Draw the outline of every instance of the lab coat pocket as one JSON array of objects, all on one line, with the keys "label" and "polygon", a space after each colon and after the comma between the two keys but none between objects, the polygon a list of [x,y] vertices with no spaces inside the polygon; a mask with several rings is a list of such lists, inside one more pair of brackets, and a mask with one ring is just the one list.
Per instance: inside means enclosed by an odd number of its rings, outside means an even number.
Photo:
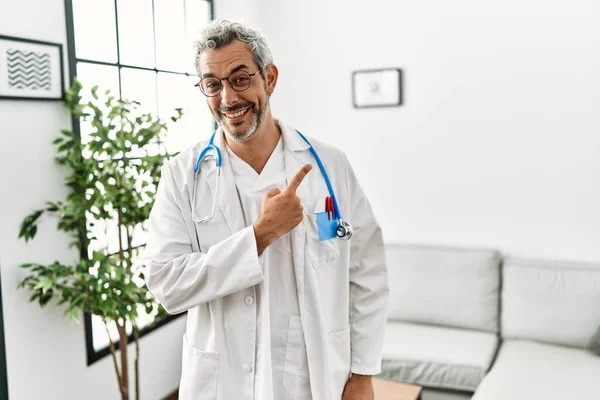
[{"label": "lab coat pocket", "polygon": [[340,257],[339,239],[335,238],[323,241],[319,240],[319,235],[316,214],[309,214],[305,216],[307,229],[307,239],[310,259],[313,266],[318,267],[322,266],[332,261],[339,259]]},{"label": "lab coat pocket", "polygon": [[179,400],[194,400],[198,399],[215,400],[217,395],[217,388],[219,364],[219,353],[201,351],[193,347],[189,342],[186,333],[183,340],[182,367],[181,379],[179,393]]},{"label": "lab coat pocket", "polygon": [[332,332],[328,334],[328,352],[332,386],[334,395],[333,399],[341,399],[345,385],[348,380],[350,375],[351,361],[350,336],[350,327],[342,330]]},{"label": "lab coat pocket", "polygon": [[301,324],[301,320],[299,316],[291,316],[289,322],[288,337],[285,356],[283,383],[285,388],[289,394],[293,398],[297,396],[304,396],[310,394],[310,383],[307,356],[305,343]]}]

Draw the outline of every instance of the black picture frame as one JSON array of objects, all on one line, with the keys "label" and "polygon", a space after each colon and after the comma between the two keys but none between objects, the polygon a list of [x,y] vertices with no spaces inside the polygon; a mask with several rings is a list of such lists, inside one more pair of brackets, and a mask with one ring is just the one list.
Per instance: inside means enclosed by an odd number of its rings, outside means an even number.
[{"label": "black picture frame", "polygon": [[401,106],[403,103],[403,71],[398,68],[382,68],[378,69],[373,69],[357,70],[352,73],[352,100],[354,108],[368,108],[391,107]]},{"label": "black picture frame", "polygon": [[64,75],[63,48],[62,44],[22,38],[0,35],[0,99],[15,100],[62,100],[64,96]]}]

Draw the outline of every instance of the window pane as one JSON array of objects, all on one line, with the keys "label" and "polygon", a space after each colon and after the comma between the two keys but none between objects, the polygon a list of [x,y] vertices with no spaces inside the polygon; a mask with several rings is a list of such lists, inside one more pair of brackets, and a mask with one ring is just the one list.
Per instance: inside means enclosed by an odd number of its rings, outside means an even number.
[{"label": "window pane", "polygon": [[82,62],[78,62],[76,67],[77,69],[77,76],[83,86],[84,90],[89,89],[94,86],[98,85],[99,89],[98,93],[103,95],[106,90],[110,90],[110,94],[118,98],[119,96],[119,85],[118,68],[115,66],[109,66]]},{"label": "window pane", "polygon": [[157,112],[156,103],[156,73],[152,71],[141,70],[129,68],[122,68],[121,72],[122,98],[125,99],[137,101],[141,103],[143,112],[150,113],[156,116]]},{"label": "window pane", "polygon": [[[132,238],[132,247],[142,246],[146,244],[148,239],[148,220],[143,223],[138,225],[133,229]],[[156,189],[154,186],[153,188],[154,192]]]},{"label": "window pane", "polygon": [[197,82],[197,77],[165,73],[158,73],[159,102],[159,116],[166,121],[170,121],[170,116],[174,115],[174,108],[183,108],[185,113],[183,118],[176,123],[170,123],[166,139],[166,147],[169,153],[185,150],[202,139],[208,137],[213,129],[213,119],[208,109],[203,95],[193,84]]},{"label": "window pane", "polygon": [[179,72],[184,72],[190,68],[186,63],[190,63],[188,53],[185,48],[185,24],[183,0],[155,0],[155,8],[156,42],[157,68],[170,71]]},{"label": "window pane", "polygon": [[118,0],[119,42],[120,62],[123,64],[153,68],[155,67],[154,36],[152,6],[152,0]]},{"label": "window pane", "polygon": [[[107,97],[103,94],[109,89],[111,95],[119,99],[119,85],[118,68],[113,66],[109,66],[79,62],[76,67],[77,69],[77,78],[81,81],[83,88],[84,96],[82,96],[82,101],[86,102],[90,100],[91,96],[87,95],[93,86],[99,86],[98,95],[101,100]],[[91,131],[91,124],[80,121],[81,139],[85,142]]]},{"label": "window pane", "polygon": [[210,4],[208,1],[200,0],[185,0],[186,26],[186,36],[185,55],[190,54],[191,62],[185,64],[189,67],[186,72],[196,74],[196,70],[194,67],[195,56],[193,47],[194,41],[198,39],[199,33],[208,23],[211,19],[211,14]]},{"label": "window pane", "polygon": [[107,254],[115,254],[120,251],[119,240],[121,238],[121,245],[125,250],[127,247],[127,235],[125,230],[122,226],[121,233],[121,237],[119,237],[119,232],[118,217],[115,212],[113,219],[105,220],[106,226]]},{"label": "window pane", "polygon": [[97,0],[93,1],[85,0],[73,0],[73,8],[74,30],[76,50],[76,57],[86,59],[115,63],[117,62],[117,51],[115,13],[114,6],[114,0]]},{"label": "window pane", "polygon": [[[95,351],[99,351],[108,346],[109,342],[108,337],[105,326],[100,317],[96,315],[91,315],[92,325],[92,338],[93,346]],[[112,339],[116,342],[118,335],[117,329],[113,328],[114,329],[109,329]]]},{"label": "window pane", "polygon": [[94,251],[105,252],[108,246],[108,240],[105,220],[99,220],[93,217],[92,213],[87,213],[87,217],[88,231],[92,235],[93,239],[91,239],[88,248],[88,257],[92,257]]}]

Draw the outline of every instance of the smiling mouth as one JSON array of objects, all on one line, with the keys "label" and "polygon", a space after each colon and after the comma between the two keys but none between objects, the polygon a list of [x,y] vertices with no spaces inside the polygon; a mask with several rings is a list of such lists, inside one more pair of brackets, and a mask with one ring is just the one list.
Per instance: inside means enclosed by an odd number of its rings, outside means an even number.
[{"label": "smiling mouth", "polygon": [[244,116],[249,111],[251,107],[249,107],[247,108],[239,111],[233,112],[226,112],[228,113],[222,112],[223,113],[221,114],[230,119],[235,119]]}]

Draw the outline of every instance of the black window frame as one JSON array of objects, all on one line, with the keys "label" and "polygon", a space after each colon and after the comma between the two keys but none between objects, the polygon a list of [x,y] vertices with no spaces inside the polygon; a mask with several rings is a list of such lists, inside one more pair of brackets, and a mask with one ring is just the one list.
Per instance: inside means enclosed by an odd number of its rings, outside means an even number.
[{"label": "black window frame", "polygon": [[[118,7],[118,0],[114,0],[115,14],[115,23],[117,47],[117,63],[111,63],[93,60],[77,58],[76,55],[73,6],[73,0],[64,0],[66,18],[67,40],[68,63],[69,69],[69,85],[72,85],[77,72],[76,69],[78,61],[97,65],[116,66],[119,70],[122,68],[128,68],[146,71],[152,71],[158,74],[160,72],[189,76],[195,76],[195,74],[159,69],[155,66],[151,68],[122,64],[120,59],[119,42]],[[93,344],[92,317],[89,313],[85,313],[84,318],[84,329],[86,341],[87,364],[88,366],[105,357],[111,353],[108,345],[104,348],[96,351]],[[176,315],[171,315],[147,327],[140,329],[139,338],[188,313],[184,312]],[[72,125],[74,134],[81,137],[81,130],[79,121],[76,117],[72,117]],[[210,4],[210,11],[209,20],[214,19],[214,0],[203,0]],[[80,248],[80,257],[87,259],[88,249]],[[119,97],[121,97],[121,75],[119,72]],[[128,335],[128,343],[134,341],[133,334]],[[114,341],[115,349],[119,349],[119,341]],[[152,4],[153,16],[154,14],[154,0],[150,0]]]},{"label": "black window frame", "polygon": [[7,375],[6,354],[6,350],[4,334],[4,319],[2,299],[1,280],[0,276],[0,399],[8,400],[9,396],[8,388]]}]

